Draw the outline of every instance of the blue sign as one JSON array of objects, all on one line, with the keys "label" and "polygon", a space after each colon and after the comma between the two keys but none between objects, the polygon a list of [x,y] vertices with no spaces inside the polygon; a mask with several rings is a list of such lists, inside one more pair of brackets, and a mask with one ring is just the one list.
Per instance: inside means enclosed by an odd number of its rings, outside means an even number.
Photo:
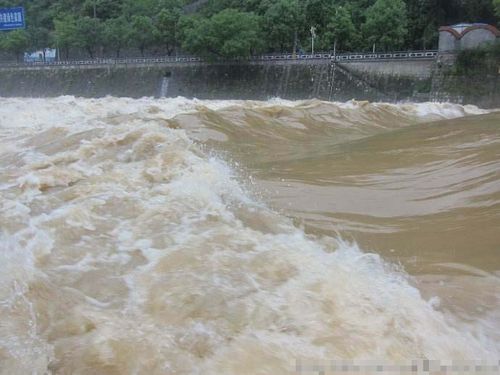
[{"label": "blue sign", "polygon": [[0,8],[0,30],[8,30],[21,29],[25,28],[25,24],[24,9],[23,7],[16,7],[14,8]]}]

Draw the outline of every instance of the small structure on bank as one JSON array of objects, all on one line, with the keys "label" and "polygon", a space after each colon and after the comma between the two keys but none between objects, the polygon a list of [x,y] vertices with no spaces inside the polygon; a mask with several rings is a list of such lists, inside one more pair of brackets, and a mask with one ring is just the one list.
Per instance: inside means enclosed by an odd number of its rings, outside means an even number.
[{"label": "small structure on bank", "polygon": [[461,50],[475,48],[487,43],[491,43],[500,41],[500,31],[495,27],[491,25],[479,23],[469,24],[464,23],[451,26],[444,26],[439,29],[439,53],[451,53],[458,52]]}]

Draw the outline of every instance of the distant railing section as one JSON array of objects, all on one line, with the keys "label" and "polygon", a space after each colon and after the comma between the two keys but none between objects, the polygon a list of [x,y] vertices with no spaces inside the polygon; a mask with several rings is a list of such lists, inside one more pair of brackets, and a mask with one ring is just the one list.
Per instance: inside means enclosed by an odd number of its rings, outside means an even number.
[{"label": "distant railing section", "polygon": [[301,60],[314,59],[327,59],[339,61],[371,60],[382,60],[393,59],[397,60],[406,59],[435,59],[439,52],[435,50],[427,50],[425,51],[411,51],[379,53],[343,53],[339,54],[323,53],[318,53],[313,55],[309,54],[299,54],[295,55],[291,54],[253,56],[250,60],[292,60],[297,59]]},{"label": "distant railing section", "polygon": [[[380,53],[347,53],[337,54],[327,53],[305,54],[282,54],[260,55],[250,57],[231,60],[223,60],[228,62],[233,61],[257,61],[310,60],[331,60],[339,62],[365,61],[390,60],[435,59],[439,52],[432,50],[425,51],[388,52]],[[182,57],[135,58],[99,58],[88,60],[69,60],[45,62],[32,62],[12,63],[10,62],[0,63],[0,67],[19,67],[42,66],[67,66],[90,65],[118,65],[151,64],[202,62],[206,60],[200,57],[184,56]]]}]

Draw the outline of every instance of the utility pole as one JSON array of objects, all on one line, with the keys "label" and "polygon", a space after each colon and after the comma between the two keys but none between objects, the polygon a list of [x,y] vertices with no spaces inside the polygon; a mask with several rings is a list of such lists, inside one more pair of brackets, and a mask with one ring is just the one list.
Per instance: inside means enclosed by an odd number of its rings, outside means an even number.
[{"label": "utility pole", "polygon": [[316,37],[316,27],[312,26],[311,26],[310,30],[311,34],[311,54],[314,55],[314,40]]},{"label": "utility pole", "polygon": [[94,0],[93,3],[93,18],[97,18],[96,15],[97,17],[96,10],[96,6],[97,0]]}]

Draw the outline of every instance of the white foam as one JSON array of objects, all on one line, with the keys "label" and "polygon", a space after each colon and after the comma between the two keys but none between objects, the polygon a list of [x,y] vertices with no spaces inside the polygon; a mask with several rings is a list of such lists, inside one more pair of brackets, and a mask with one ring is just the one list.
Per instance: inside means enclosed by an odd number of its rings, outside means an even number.
[{"label": "white foam", "polygon": [[[14,323],[0,327],[1,336],[13,339],[0,341],[0,347],[8,353],[8,370],[20,371],[14,360],[30,350],[41,355],[21,369],[42,373],[50,362],[60,371],[115,369],[119,372],[160,373],[166,369],[173,372],[231,373],[237,362],[249,365],[241,373],[251,373],[259,363],[277,372],[302,355],[323,359],[348,358],[474,358],[497,359],[500,345],[487,331],[489,322],[467,322],[439,310],[435,299],[424,300],[409,276],[377,255],[362,251],[356,245],[332,238],[319,241],[292,225],[290,220],[273,212],[253,200],[226,162],[207,153],[188,138],[185,130],[168,128],[163,121],[203,106],[215,111],[231,106],[249,106],[249,102],[176,99],[83,99],[63,97],[54,99],[0,99],[1,127],[18,132],[17,149],[28,152],[19,167],[0,165],[1,171],[9,170],[0,219],[6,227],[1,239],[0,263],[2,320]],[[430,104],[392,107],[421,117],[430,114],[443,117],[464,114],[471,109]],[[286,102],[276,99],[266,103],[251,102],[250,106],[317,105],[311,102]],[[21,297],[24,307],[20,313],[5,301]],[[351,102],[343,106],[357,111],[363,104]],[[43,327],[30,325],[38,315],[44,323]]]}]

